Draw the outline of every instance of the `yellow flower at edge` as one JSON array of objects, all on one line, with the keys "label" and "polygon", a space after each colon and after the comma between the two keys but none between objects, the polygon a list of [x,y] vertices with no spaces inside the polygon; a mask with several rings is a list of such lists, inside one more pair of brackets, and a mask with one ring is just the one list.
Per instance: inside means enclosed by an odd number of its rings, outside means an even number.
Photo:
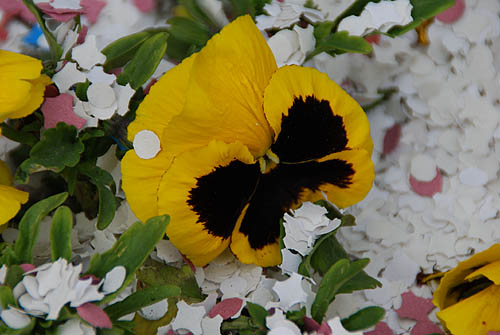
[{"label": "yellow flower at edge", "polygon": [[41,74],[42,64],[40,60],[24,55],[4,50],[0,50],[0,123],[9,118],[21,118],[30,114],[34,111],[42,104],[44,95],[45,88],[51,81],[48,76]]},{"label": "yellow flower at edge", "polygon": [[437,315],[444,327],[453,335],[487,335],[491,331],[500,331],[500,244],[496,244],[486,250],[481,252],[458,264],[456,268],[449,271],[443,276],[437,289],[434,294],[433,302],[440,310]]},{"label": "yellow flower at edge", "polygon": [[4,228],[2,227],[6,223],[17,214],[22,204],[26,203],[28,201],[29,193],[21,191],[11,186],[12,184],[12,177],[10,171],[8,167],[4,162],[0,160],[0,231]]},{"label": "yellow flower at edge", "polygon": [[151,131],[160,139],[161,150],[154,158],[142,159],[131,149],[122,160],[123,188],[132,209],[140,220],[167,213],[172,218],[166,232],[173,244],[197,266],[204,266],[228,247],[241,262],[271,267],[282,262],[279,245],[280,221],[286,211],[298,207],[302,202],[320,200],[324,194],[339,207],[346,207],[361,201],[372,186],[374,171],[370,157],[372,149],[368,119],[359,105],[325,74],[311,68],[296,66],[285,66],[278,69],[273,55],[264,38],[248,15],[238,18],[209,40],[205,47],[168,72],[155,84],[138,109],[136,119],[128,128],[128,136],[131,142],[140,131]]}]

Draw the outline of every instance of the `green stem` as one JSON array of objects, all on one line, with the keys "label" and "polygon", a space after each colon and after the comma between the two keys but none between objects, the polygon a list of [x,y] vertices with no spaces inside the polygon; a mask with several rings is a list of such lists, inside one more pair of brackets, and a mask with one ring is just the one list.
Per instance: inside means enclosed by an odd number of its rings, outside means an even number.
[{"label": "green stem", "polygon": [[380,89],[376,92],[383,95],[381,97],[375,101],[370,104],[363,106],[362,107],[365,112],[365,113],[369,111],[384,102],[388,100],[393,94],[398,92],[398,88],[389,88],[385,89]]},{"label": "green stem", "polygon": [[22,0],[24,4],[33,14],[37,20],[40,25],[42,31],[48,43],[50,49],[52,65],[54,69],[57,65],[58,60],[59,61],[62,54],[62,48],[57,42],[55,38],[52,34],[47,28],[43,19],[41,11],[35,5],[32,0]]}]

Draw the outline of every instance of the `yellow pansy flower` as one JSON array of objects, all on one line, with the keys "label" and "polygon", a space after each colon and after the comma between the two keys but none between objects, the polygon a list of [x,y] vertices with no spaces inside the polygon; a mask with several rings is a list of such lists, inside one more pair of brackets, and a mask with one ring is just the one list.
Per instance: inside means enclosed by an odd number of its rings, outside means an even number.
[{"label": "yellow pansy flower", "polygon": [[48,76],[41,74],[42,64],[40,60],[24,55],[4,50],[0,50],[0,123],[9,118],[21,118],[30,114],[34,111],[42,104],[44,95],[45,88],[51,81]]},{"label": "yellow pansy flower", "polygon": [[29,194],[26,192],[21,191],[11,186],[13,181],[10,171],[8,167],[4,162],[0,160],[0,227],[6,223],[17,214],[22,204],[27,203]]},{"label": "yellow pansy flower", "polygon": [[473,256],[465,261],[459,263],[457,267],[451,270],[444,275],[434,295],[433,303],[441,310],[436,314],[443,325],[452,335],[487,335],[491,331],[500,331],[500,244],[496,244],[488,249]]},{"label": "yellow pansy flower", "polygon": [[168,72],[155,84],[138,109],[136,119],[128,128],[128,136],[131,142],[140,131],[151,131],[160,139],[161,150],[154,158],[142,159],[131,149],[122,160],[123,188],[132,209],[140,220],[167,213],[172,218],[166,232],[173,244],[197,266],[204,266],[228,247],[241,262],[272,266],[282,262],[279,245],[280,221],[286,211],[295,208],[303,202],[321,199],[325,193],[328,199],[340,207],[349,206],[363,199],[373,184],[374,170],[370,157],[372,149],[368,119],[359,105],[325,74],[311,68],[296,66],[285,66],[278,69],[273,55],[264,38],[248,15],[238,18],[209,40],[205,47]]}]

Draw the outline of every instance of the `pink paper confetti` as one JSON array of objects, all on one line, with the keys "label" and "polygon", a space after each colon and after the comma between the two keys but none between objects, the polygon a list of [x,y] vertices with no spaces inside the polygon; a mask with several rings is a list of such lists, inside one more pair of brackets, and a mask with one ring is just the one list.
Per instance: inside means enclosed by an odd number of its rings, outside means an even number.
[{"label": "pink paper confetti", "polygon": [[463,0],[456,0],[456,4],[443,12],[436,16],[437,20],[438,20],[444,23],[452,23],[458,20],[463,15],[465,8],[465,1]]},{"label": "pink paper confetti", "polygon": [[89,21],[89,22],[93,24],[97,22],[97,19],[102,9],[106,6],[107,2],[100,0],[81,0],[80,6],[84,9],[85,14]]},{"label": "pink paper confetti", "polygon": [[86,303],[76,308],[78,314],[81,318],[89,323],[94,327],[112,329],[112,323],[108,315],[101,308],[94,304],[90,303]]},{"label": "pink paper confetti", "polygon": [[489,330],[488,335],[500,335],[500,332],[498,331],[490,331]]},{"label": "pink paper confetti", "polygon": [[435,307],[431,299],[423,298],[416,296],[413,292],[409,291],[401,294],[402,300],[402,304],[400,308],[396,312],[399,316],[403,318],[407,318],[419,321],[423,321],[428,320],[428,315]]},{"label": "pink paper confetti", "polygon": [[94,285],[97,285],[101,280],[96,276],[92,274],[86,274],[88,275],[84,275],[79,279],[84,280],[90,278],[92,279],[92,282],[90,282]]},{"label": "pink paper confetti", "polygon": [[394,333],[385,322],[379,322],[373,331],[365,332],[364,335],[394,335]]},{"label": "pink paper confetti", "polygon": [[0,0],[0,9],[4,11],[5,12],[11,12],[18,16],[24,21],[28,23],[34,23],[36,22],[36,18],[34,16],[29,10],[22,2],[21,0]]},{"label": "pink paper confetti", "polygon": [[425,197],[432,197],[433,195],[442,191],[443,181],[439,168],[436,168],[436,176],[431,181],[427,182],[420,181],[410,175],[409,182],[413,191],[418,194]]},{"label": "pink paper confetti", "polygon": [[389,154],[393,152],[396,148],[399,142],[401,135],[401,126],[397,123],[395,123],[392,127],[386,130],[386,132],[384,136],[383,145],[383,153],[385,154]]},{"label": "pink paper confetti", "polygon": [[152,78],[148,84],[147,85],[144,91],[144,93],[146,96],[149,92],[151,88],[157,81],[157,79],[156,78]]},{"label": "pink paper confetti", "polygon": [[88,26],[84,25],[83,25],[78,35],[77,44],[83,44],[85,41],[86,35],[87,37],[88,29],[89,29]]},{"label": "pink paper confetti", "polygon": [[429,320],[425,320],[423,321],[418,321],[418,322],[412,329],[410,334],[413,335],[425,335],[432,334],[436,333],[443,334],[443,332],[441,328]]},{"label": "pink paper confetti", "polygon": [[142,12],[146,13],[150,12],[155,9],[156,5],[155,0],[134,0],[133,2],[136,8],[140,10]]},{"label": "pink paper confetti", "polygon": [[316,332],[316,334],[321,335],[332,335],[332,331],[330,327],[326,322],[322,322],[321,326],[318,322],[311,318],[307,316],[303,318],[304,323],[304,327],[307,332]]},{"label": "pink paper confetti", "polygon": [[374,34],[366,37],[365,38],[366,41],[372,44],[374,44],[378,45],[380,41],[381,37],[380,34]]},{"label": "pink paper confetti", "polygon": [[69,125],[73,125],[79,129],[80,129],[86,124],[86,120],[76,115],[73,110],[73,97],[67,93],[63,93],[56,97],[52,98],[46,98],[42,106],[42,112],[44,116],[44,127],[47,129],[56,127],[58,122],[64,122]]},{"label": "pink paper confetti", "polygon": [[221,315],[223,319],[227,319],[237,314],[243,304],[243,300],[239,298],[235,297],[233,298],[225,299],[218,303],[209,311],[208,316],[213,319],[216,315]]},{"label": "pink paper confetti", "polygon": [[74,18],[76,15],[85,13],[83,9],[71,9],[57,8],[59,9],[54,8],[47,2],[37,3],[37,7],[43,11],[45,13],[57,21],[64,22],[66,22]]},{"label": "pink paper confetti", "polygon": [[37,267],[32,264],[27,263],[23,264],[20,264],[21,269],[25,272],[28,272],[33,270]]}]

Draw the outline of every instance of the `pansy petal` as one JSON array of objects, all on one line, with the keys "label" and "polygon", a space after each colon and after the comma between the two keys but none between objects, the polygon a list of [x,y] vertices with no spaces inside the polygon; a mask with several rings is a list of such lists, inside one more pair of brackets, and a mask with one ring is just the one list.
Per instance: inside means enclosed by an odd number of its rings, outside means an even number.
[{"label": "pansy petal", "polygon": [[184,59],[182,63],[176,66],[167,72],[151,87],[150,91],[138,108],[136,114],[136,119],[128,126],[128,139],[132,141],[137,133],[142,130],[149,130],[153,131],[161,137],[165,128],[174,116],[180,113],[184,107],[185,99],[185,93],[188,83],[192,66],[197,54],[194,54],[188,58]]},{"label": "pansy petal", "polygon": [[10,77],[18,79],[35,79],[39,77],[42,69],[42,62],[35,58],[21,54],[9,51],[4,50],[0,50],[0,66],[2,70],[1,75],[6,77]]},{"label": "pansy petal", "polygon": [[168,151],[181,152],[205,145],[213,139],[228,143],[239,141],[246,145],[255,157],[262,156],[271,145],[272,133],[263,113],[263,97],[265,88],[276,68],[276,62],[264,38],[253,22],[250,16],[241,16],[225,27],[208,42],[195,59],[187,92],[186,104],[182,113],[173,119],[164,133],[164,142]]},{"label": "pansy petal", "polygon": [[483,276],[487,278],[491,281],[496,285],[500,285],[500,261],[495,261],[481,267],[465,277],[465,280],[473,280]]},{"label": "pansy petal", "polygon": [[9,80],[9,78],[5,77],[0,74],[0,120],[8,118],[12,112],[16,110],[19,106],[23,106],[26,102],[26,98],[29,98],[29,93],[32,87],[32,86],[28,81],[20,80]]},{"label": "pansy petal", "polygon": [[254,162],[253,157],[246,147],[239,142],[228,144],[212,140],[207,146],[183,153],[176,158],[166,173],[161,183],[159,193],[159,214],[167,213],[170,217],[170,223],[167,229],[167,234],[173,244],[197,266],[203,266],[217,256],[228,246],[233,229],[242,210],[254,190],[260,172],[258,164]]},{"label": "pansy petal", "polygon": [[[308,188],[313,191],[304,191],[301,195],[300,202],[310,201],[313,202],[324,198],[322,192],[327,196],[328,200],[340,208],[344,208],[352,205],[362,200],[368,193],[372,186],[374,178],[374,166],[367,151],[360,148],[360,150],[350,150],[334,153],[316,161],[318,165],[311,168],[310,173],[315,173],[318,177],[322,176],[323,180],[316,189]],[[295,165],[307,165],[308,163]]]},{"label": "pansy petal", "polygon": [[436,313],[438,317],[450,332],[455,335],[486,335],[490,331],[500,331],[500,286],[492,285],[487,288],[451,306]]},{"label": "pansy petal", "polygon": [[44,95],[45,87],[51,83],[51,79],[45,75],[41,75],[38,79],[30,80],[31,88],[29,93],[29,97],[25,104],[16,109],[9,114],[8,118],[21,118],[26,116],[30,114],[39,107],[42,103],[44,99]]},{"label": "pansy petal", "polygon": [[13,180],[10,169],[6,163],[0,160],[0,185],[5,185],[10,186],[13,184]]},{"label": "pansy petal", "polygon": [[121,163],[122,171],[122,187],[126,195],[131,209],[138,219],[144,222],[150,218],[159,215],[158,210],[158,192],[160,183],[163,176],[171,164],[172,160],[164,151],[160,151],[155,157],[147,160],[138,157],[134,150],[129,150],[123,158]]},{"label": "pansy petal", "polygon": [[25,192],[18,190],[13,187],[2,185],[0,185],[0,225],[7,223],[8,221],[16,215],[22,205],[28,201],[29,194]]},{"label": "pansy petal", "polygon": [[265,92],[264,103],[264,110],[267,118],[276,135],[272,150],[283,162],[298,162],[317,159],[332,153],[341,151],[346,148],[357,149],[364,149],[370,153],[372,149],[372,141],[370,137],[369,123],[365,113],[356,101],[352,98],[325,74],[312,68],[293,66],[281,67],[273,76]]}]

